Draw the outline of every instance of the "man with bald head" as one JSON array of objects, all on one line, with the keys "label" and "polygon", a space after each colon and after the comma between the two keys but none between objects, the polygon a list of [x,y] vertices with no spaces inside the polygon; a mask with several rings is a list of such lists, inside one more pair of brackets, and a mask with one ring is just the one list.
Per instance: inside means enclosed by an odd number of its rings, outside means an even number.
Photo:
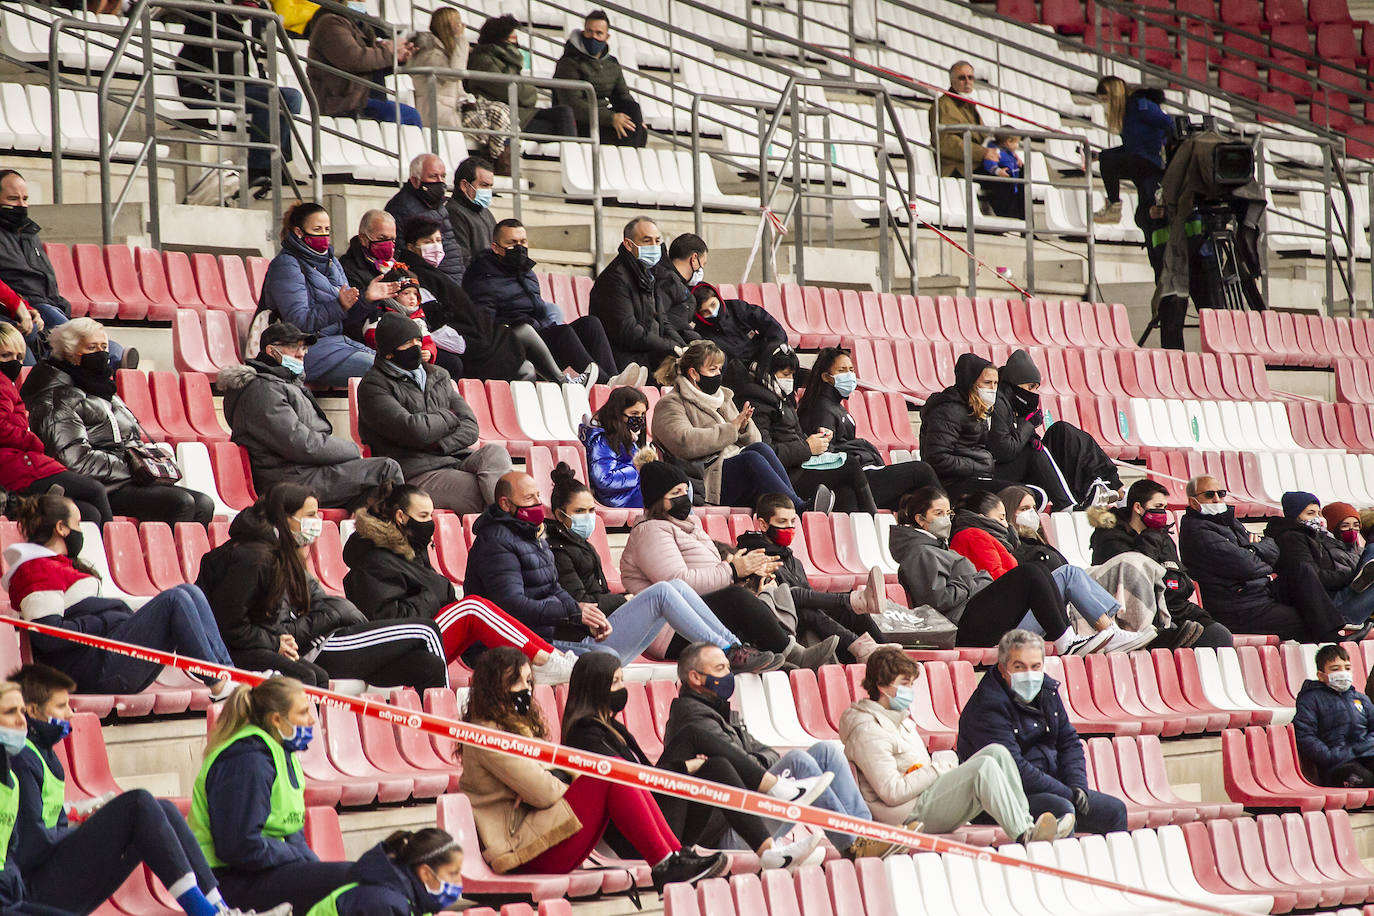
[{"label": "man with bald head", "polygon": [[[387,211],[379,209],[370,209],[364,213],[359,223],[357,234],[351,238],[347,249],[339,258],[350,285],[365,292],[374,278],[386,274],[396,267],[396,221]],[[361,340],[363,326],[377,317],[378,302],[367,301],[365,294],[345,316],[345,332],[351,337]]]},{"label": "man with bald head", "polygon": [[417,217],[426,217],[440,223],[443,247],[442,257],[433,266],[460,285],[470,258],[468,253],[456,238],[446,204],[448,197],[446,182],[446,167],[442,159],[436,155],[425,153],[415,157],[410,164],[409,178],[386,204],[385,209],[394,219],[396,230],[395,243],[398,248],[408,243],[405,233],[407,225]]},{"label": "man with bald head", "polygon": [[1236,516],[1234,507],[1227,502],[1228,492],[1220,481],[1208,474],[1191,479],[1185,487],[1189,505],[1181,521],[1179,535],[1180,557],[1198,584],[1207,613],[1234,633],[1274,635],[1305,642],[1340,641],[1344,621],[1310,565],[1288,570],[1276,576],[1279,551],[1275,541],[1250,532]]},{"label": "man with bald head", "polygon": [[663,236],[657,224],[647,216],[636,216],[624,228],[622,243],[615,257],[597,277],[589,296],[589,314],[600,320],[618,363],[623,366],[634,362],[654,372],[665,357],[681,352],[687,343],[673,324],[656,287],[657,279],[653,269],[663,255]]}]

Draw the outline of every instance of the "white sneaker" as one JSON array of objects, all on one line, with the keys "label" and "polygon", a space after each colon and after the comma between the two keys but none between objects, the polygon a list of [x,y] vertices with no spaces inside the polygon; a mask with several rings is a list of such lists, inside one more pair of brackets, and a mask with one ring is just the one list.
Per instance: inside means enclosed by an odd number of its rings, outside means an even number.
[{"label": "white sneaker", "polygon": [[1082,656],[1102,651],[1106,643],[1112,638],[1115,626],[1095,633],[1091,635],[1074,639],[1064,654]]},{"label": "white sneaker", "polygon": [[555,649],[550,655],[549,659],[543,665],[532,668],[534,683],[542,685],[554,685],[567,683],[570,679],[573,668],[577,660],[577,655],[569,651],[559,651]]},{"label": "white sneaker", "polygon": [[567,370],[565,377],[567,383],[579,385],[586,388],[592,387],[599,376],[599,368],[596,363],[591,363],[583,373],[579,374],[575,373],[572,369]]},{"label": "white sneaker", "polygon": [[649,382],[650,376],[650,370],[648,367],[640,366],[639,373],[635,386],[642,388]]},{"label": "white sneaker", "polygon": [[793,873],[803,865],[808,863],[815,853],[820,852],[818,848],[822,837],[818,834],[811,834],[800,840],[782,847],[775,846],[765,851],[759,858],[761,868],[783,868]]},{"label": "white sneaker", "polygon": [[1076,818],[1074,812],[1069,812],[1056,821],[1055,839],[1063,839],[1073,835],[1076,825]]},{"label": "white sneaker", "polygon": [[1123,630],[1114,624],[1102,633],[1111,633],[1110,637],[1098,651],[1105,653],[1110,652],[1128,652],[1141,648],[1154,640],[1157,635],[1156,629],[1151,625],[1140,631],[1135,632]]},{"label": "white sneaker", "polygon": [[606,384],[612,387],[629,386],[637,386],[641,368],[639,364],[631,361],[621,372],[607,380]]},{"label": "white sneaker", "polygon": [[768,794],[779,799],[801,805],[809,805],[829,787],[834,778],[834,774],[827,771],[815,777],[796,779],[781,774]]}]

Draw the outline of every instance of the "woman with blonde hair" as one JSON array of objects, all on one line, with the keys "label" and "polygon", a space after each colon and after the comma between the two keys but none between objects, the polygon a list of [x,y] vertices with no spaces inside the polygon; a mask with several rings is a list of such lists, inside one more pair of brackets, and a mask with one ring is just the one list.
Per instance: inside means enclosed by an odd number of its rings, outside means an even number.
[{"label": "woman with blonde hair", "polygon": [[[439,127],[507,131],[510,126],[509,108],[504,104],[475,96],[467,91],[460,77],[420,74],[412,74],[416,107],[427,125],[435,117]],[[432,13],[428,31],[418,32],[412,39],[417,49],[406,69],[431,68],[468,69],[469,48],[465,26],[457,8],[442,5]],[[494,160],[500,159],[506,150],[507,138],[501,135],[479,135],[471,146]],[[498,174],[509,174],[509,159]]]},{"label": "woman with blonde hair", "polygon": [[1099,80],[1095,92],[1096,99],[1106,108],[1106,125],[1108,132],[1119,135],[1122,131],[1127,93],[1127,85],[1124,80],[1116,76],[1105,76]]},{"label": "woman with blonde hair", "polygon": [[297,756],[310,744],[316,719],[313,706],[300,681],[276,675],[253,687],[241,684],[230,696],[208,736],[203,764],[194,782],[189,824],[220,885],[225,901],[243,909],[267,910],[289,902],[296,913],[303,913],[348,881],[350,862],[320,862],[304,837],[304,775]]},{"label": "woman with blonde hair", "polygon": [[993,363],[973,353],[965,353],[958,358],[955,367],[955,383],[927,400],[921,411],[921,426],[919,436],[921,458],[935,471],[952,502],[964,492],[975,489],[998,491],[1019,482],[994,479],[995,460],[988,446],[989,431],[998,390],[998,369]]}]

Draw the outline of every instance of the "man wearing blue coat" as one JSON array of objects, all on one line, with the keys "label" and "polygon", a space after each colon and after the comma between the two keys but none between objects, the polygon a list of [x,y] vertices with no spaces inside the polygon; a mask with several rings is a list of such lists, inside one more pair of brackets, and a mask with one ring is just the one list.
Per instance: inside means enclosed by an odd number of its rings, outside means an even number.
[{"label": "man wearing blue coat", "polygon": [[1076,815],[1076,832],[1101,834],[1127,830],[1127,808],[1121,800],[1088,788],[1084,752],[1077,733],[1058,694],[1059,683],[1043,673],[1044,645],[1042,637],[1022,629],[1009,630],[998,643],[998,665],[984,676],[960,715],[956,750],[961,763],[989,744],[998,743],[1007,747],[1018,766],[1032,818],[1049,811],[1059,818],[1072,812]]}]

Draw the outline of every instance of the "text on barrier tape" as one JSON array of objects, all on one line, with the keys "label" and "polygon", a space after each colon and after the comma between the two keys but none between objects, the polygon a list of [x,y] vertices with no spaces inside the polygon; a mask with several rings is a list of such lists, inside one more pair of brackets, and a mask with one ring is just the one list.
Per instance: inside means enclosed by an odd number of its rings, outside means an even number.
[{"label": "text on barrier tape", "polygon": [[[1007,867],[1021,869],[1223,916],[1242,916],[1238,911],[1168,895],[1001,854],[995,851],[810,806],[795,805],[770,796],[624,760],[575,749],[537,738],[527,737],[306,685],[305,692],[320,703],[489,750],[554,766],[568,771],[719,807],[900,845],[916,851],[954,854]],[[254,686],[267,679],[264,675],[102,637],[0,615],[0,622],[31,632],[62,639],[200,675]]]}]

